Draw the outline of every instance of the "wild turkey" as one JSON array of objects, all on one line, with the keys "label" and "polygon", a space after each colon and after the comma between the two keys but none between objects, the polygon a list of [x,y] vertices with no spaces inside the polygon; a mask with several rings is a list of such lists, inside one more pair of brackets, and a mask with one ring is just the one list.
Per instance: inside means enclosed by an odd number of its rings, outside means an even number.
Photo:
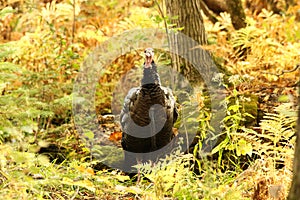
[{"label": "wild turkey", "polygon": [[145,61],[143,67],[143,75],[140,87],[133,88],[130,90],[125,98],[124,104],[120,116],[120,120],[122,128],[122,139],[121,144],[125,153],[125,162],[124,170],[129,171],[133,171],[132,166],[140,162],[144,162],[150,160],[155,161],[158,157],[158,151],[163,150],[160,154],[166,153],[162,148],[167,146],[174,137],[173,130],[173,124],[177,121],[178,113],[175,103],[176,103],[173,95],[171,89],[161,86],[160,79],[155,62],[153,61],[154,51],[151,47],[145,50]]}]

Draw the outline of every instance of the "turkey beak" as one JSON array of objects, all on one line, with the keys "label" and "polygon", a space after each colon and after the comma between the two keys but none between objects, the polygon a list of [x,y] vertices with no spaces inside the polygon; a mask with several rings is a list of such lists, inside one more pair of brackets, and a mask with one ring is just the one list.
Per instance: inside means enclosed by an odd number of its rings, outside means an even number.
[{"label": "turkey beak", "polygon": [[153,58],[153,53],[149,51],[145,51],[145,68],[150,68],[151,66],[151,65]]}]

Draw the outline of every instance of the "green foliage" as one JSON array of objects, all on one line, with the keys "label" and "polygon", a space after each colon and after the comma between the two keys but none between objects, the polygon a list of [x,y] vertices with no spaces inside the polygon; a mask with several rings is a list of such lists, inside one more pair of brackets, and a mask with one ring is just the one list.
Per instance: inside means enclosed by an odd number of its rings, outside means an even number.
[{"label": "green foliage", "polygon": [[16,11],[11,7],[10,6],[3,8],[0,12],[0,19],[2,19],[6,16],[11,13],[14,13]]},{"label": "green foliage", "polygon": [[[218,163],[221,165],[224,150],[233,151],[235,156],[240,157],[238,156],[242,156],[249,155],[251,158],[253,149],[252,145],[249,141],[247,135],[240,131],[249,129],[245,127],[244,122],[246,121],[246,117],[250,117],[255,118],[251,114],[247,113],[244,106],[246,102],[251,100],[242,95],[238,92],[237,88],[244,80],[249,81],[247,76],[243,77],[237,76],[239,75],[235,75],[230,77],[228,81],[233,87],[230,94],[226,97],[224,102],[227,106],[227,116],[223,120],[224,131],[221,136],[221,137],[225,138],[212,150],[212,154],[219,153]],[[225,85],[225,87],[229,87]]]},{"label": "green foliage", "polygon": [[[246,80],[250,78],[246,76],[242,77],[236,75],[231,77],[229,81],[233,86],[231,95],[227,96],[225,100],[227,104],[227,115],[224,119],[224,132],[222,137],[221,135],[222,140],[212,151],[212,153],[219,153],[218,164],[223,167],[227,165],[223,158],[226,155],[226,161],[228,156],[231,157],[236,158],[247,155],[250,157],[256,156],[265,158],[266,160],[271,159],[272,163],[274,166],[278,164],[283,163],[286,158],[292,155],[295,132],[296,114],[295,109],[291,103],[285,103],[275,108],[275,113],[266,113],[266,114],[260,124],[260,131],[258,132],[245,126],[246,117],[254,117],[248,113],[244,106],[246,102],[250,100],[236,90],[237,86]],[[231,164],[235,166],[239,166],[239,159],[231,160]],[[251,164],[250,159],[247,164]],[[229,151],[229,153],[224,153],[225,151]],[[244,165],[246,163],[240,163]]]},{"label": "green foliage", "polygon": [[[196,192],[198,189],[195,178],[189,166],[191,165],[188,163],[192,160],[192,156],[190,154],[184,155],[179,151],[175,151],[174,153],[164,159],[162,159],[157,163],[153,167],[151,163],[147,164],[142,164],[144,165],[138,167],[140,171],[144,174],[146,178],[150,179],[154,183],[153,187],[153,191],[156,199],[161,199],[167,196],[171,195],[175,197],[185,198],[192,199],[197,199],[197,194]],[[193,185],[193,188],[189,187]]]},{"label": "green foliage", "polygon": [[138,165],[138,169],[143,173],[146,178],[150,179],[153,183],[146,188],[144,196],[156,199],[172,198],[177,199],[235,199],[237,200],[242,198],[242,193],[238,190],[244,187],[243,184],[238,186],[226,187],[222,184],[232,183],[234,174],[229,173],[225,174],[215,170],[213,166],[214,164],[205,159],[201,163],[201,175],[196,175],[192,170],[194,166],[191,164],[195,157],[191,154],[182,154],[178,148],[172,154],[161,160],[153,166],[153,163]]},{"label": "green foliage", "polygon": [[61,165],[55,165],[49,162],[47,157],[32,153],[15,151],[10,145],[2,145],[0,149],[0,197],[7,199],[32,199],[36,198],[40,199],[73,198],[81,198],[83,196],[96,199],[102,199],[113,190],[117,192],[116,188],[118,183],[128,180],[128,176],[122,176],[119,172],[109,173],[106,171],[102,171],[96,174],[89,164],[83,164],[77,160],[71,161],[67,164]]},{"label": "green foliage", "polygon": [[6,57],[13,53],[14,49],[12,46],[14,45],[12,44],[0,44],[0,50],[1,48],[0,57],[1,60]]},{"label": "green foliage", "polygon": [[[28,31],[20,40],[6,43],[1,45],[0,66],[1,75],[0,82],[2,95],[0,99],[2,110],[0,124],[0,129],[2,133],[2,140],[13,140],[17,138],[20,142],[26,134],[37,136],[38,133],[46,131],[53,125],[59,125],[62,123],[70,123],[71,118],[71,103],[72,81],[80,63],[79,55],[76,51],[76,44],[70,46],[61,29],[55,26],[55,20],[49,18],[50,12],[57,12],[56,19],[68,20],[62,10],[70,9],[65,4],[57,5],[51,4],[43,10],[39,11],[35,9],[21,16],[19,20],[19,24],[26,24],[30,17],[32,25],[36,27],[35,31],[30,33]],[[3,9],[1,13],[7,10],[15,12],[8,7]],[[43,17],[40,21],[39,16]],[[73,10],[71,5],[70,11]]]}]

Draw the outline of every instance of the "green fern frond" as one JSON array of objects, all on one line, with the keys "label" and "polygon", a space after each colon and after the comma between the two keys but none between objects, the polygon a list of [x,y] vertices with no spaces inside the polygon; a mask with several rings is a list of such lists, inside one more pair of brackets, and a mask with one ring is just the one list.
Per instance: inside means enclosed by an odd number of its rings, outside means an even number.
[{"label": "green fern frond", "polygon": [[278,113],[267,113],[262,121],[260,125],[263,132],[265,134],[272,138],[274,142],[276,142],[281,139],[285,139],[286,140],[291,138],[295,133],[295,129],[297,116],[296,115],[296,111],[291,103],[286,103],[277,107],[275,110]]},{"label": "green fern frond", "polygon": [[254,26],[248,26],[246,27],[238,30],[232,35],[231,42],[231,43],[234,48],[240,47],[245,48],[250,47],[252,46],[252,42],[265,33],[264,32],[264,31]]}]

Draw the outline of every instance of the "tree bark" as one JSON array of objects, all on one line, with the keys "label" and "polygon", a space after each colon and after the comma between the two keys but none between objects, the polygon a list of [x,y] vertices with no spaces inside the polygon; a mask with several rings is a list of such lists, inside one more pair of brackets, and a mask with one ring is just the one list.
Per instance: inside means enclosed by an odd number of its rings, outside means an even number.
[{"label": "tree bark", "polygon": [[298,200],[300,196],[300,80],[298,83],[298,116],[297,123],[296,136],[297,134],[296,143],[294,158],[293,169],[293,178],[290,190],[288,197],[288,200]]},{"label": "tree bark", "polygon": [[245,20],[246,18],[244,10],[242,5],[241,0],[226,0],[226,4],[228,8],[228,11],[231,17],[231,20],[233,25],[236,30],[246,27],[246,23]]},{"label": "tree bark", "polygon": [[[204,4],[212,11],[218,15],[222,12],[227,12],[231,15],[232,23],[235,29],[237,30],[246,26],[245,19],[245,15],[241,0],[202,0],[203,4]],[[205,15],[207,15],[212,22],[215,23],[213,18],[209,15],[212,15],[208,12],[204,10]],[[203,5],[202,8],[204,7]]]},{"label": "tree bark", "polygon": [[[180,31],[184,34],[195,41],[199,45],[203,45],[207,44],[207,39],[201,13],[201,0],[166,0],[165,2],[167,10],[168,17],[171,19],[171,23],[176,25],[175,29],[176,28],[184,28]],[[191,84],[195,85],[201,82],[201,76],[198,71],[193,68],[191,64],[192,60],[189,60],[201,56],[193,52],[193,56],[189,56],[190,59],[186,60],[181,58],[177,55],[172,55],[172,64],[174,69],[181,73],[189,80]],[[171,38],[171,43],[180,45],[173,45],[173,47],[175,52],[182,51],[191,52],[190,46],[185,44],[184,38],[180,37]]]},{"label": "tree bark", "polygon": [[207,6],[207,7],[215,13],[219,15],[222,12],[228,11],[228,7],[226,3],[226,1],[222,0],[202,0]]},{"label": "tree bark", "polygon": [[203,12],[209,19],[212,23],[216,23],[218,20],[217,21],[217,16],[216,16],[214,11],[212,11],[209,7],[205,2],[206,1],[201,0],[203,1],[200,1],[201,8]]},{"label": "tree bark", "polygon": [[206,44],[207,40],[203,23],[203,19],[200,11],[201,11],[200,0],[191,0],[187,1],[181,0],[166,0],[167,13],[172,17],[176,17],[172,19],[172,23],[176,24],[177,28],[183,27],[184,29],[182,31],[183,33],[192,38],[196,41],[201,44]]}]

